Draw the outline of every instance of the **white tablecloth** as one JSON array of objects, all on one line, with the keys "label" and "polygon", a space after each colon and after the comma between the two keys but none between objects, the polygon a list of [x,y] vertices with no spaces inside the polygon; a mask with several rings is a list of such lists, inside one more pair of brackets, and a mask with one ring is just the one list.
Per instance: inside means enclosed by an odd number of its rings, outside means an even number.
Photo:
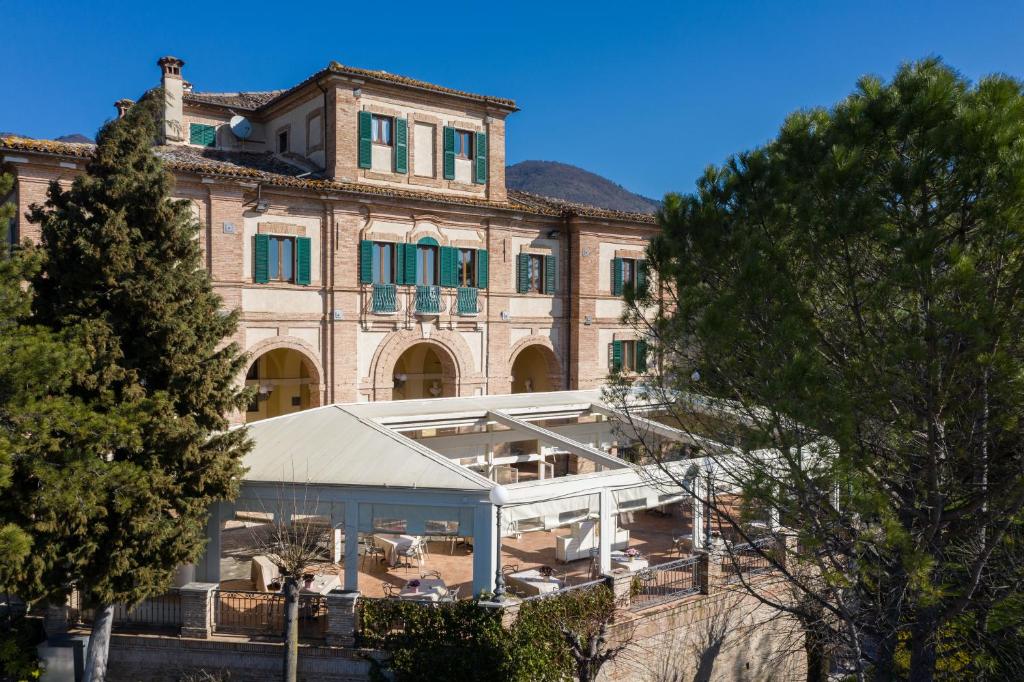
[{"label": "white tablecloth", "polygon": [[340,577],[336,574],[331,574],[327,575],[316,575],[311,586],[307,588],[304,582],[300,580],[300,592],[306,594],[318,594],[325,595],[333,589],[340,586]]},{"label": "white tablecloth", "polygon": [[547,593],[555,591],[562,587],[561,581],[554,577],[546,578],[536,569],[529,569],[509,574],[505,576],[506,582],[511,583],[519,591],[527,595],[535,595]]},{"label": "white tablecloth", "polygon": [[374,541],[377,546],[383,549],[387,563],[391,566],[397,565],[399,557],[397,552],[407,550],[414,543],[419,541],[418,537],[407,535],[374,535]]},{"label": "white tablecloth", "polygon": [[635,572],[649,567],[649,562],[646,558],[638,557],[630,557],[621,552],[612,552],[610,556],[611,563],[615,565],[629,570]]},{"label": "white tablecloth", "polygon": [[437,602],[448,595],[448,590],[443,580],[432,578],[419,578],[420,585],[415,588],[407,586],[399,591],[399,599],[418,601],[428,601]]}]

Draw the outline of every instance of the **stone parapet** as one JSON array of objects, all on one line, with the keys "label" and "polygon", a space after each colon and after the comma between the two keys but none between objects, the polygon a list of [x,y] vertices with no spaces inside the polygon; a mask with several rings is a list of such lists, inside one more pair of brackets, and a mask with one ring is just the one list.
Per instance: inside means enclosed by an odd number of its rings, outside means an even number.
[{"label": "stone parapet", "polygon": [[634,573],[625,568],[616,568],[604,577],[608,586],[612,591],[616,607],[625,608],[630,606],[632,595],[632,588],[634,577]]}]

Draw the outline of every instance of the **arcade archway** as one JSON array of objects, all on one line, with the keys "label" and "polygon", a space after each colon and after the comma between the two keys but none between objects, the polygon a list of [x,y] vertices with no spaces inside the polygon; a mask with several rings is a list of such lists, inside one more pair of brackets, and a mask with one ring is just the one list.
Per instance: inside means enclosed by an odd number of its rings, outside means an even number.
[{"label": "arcade archway", "polygon": [[320,405],[319,393],[320,378],[314,364],[300,351],[290,348],[276,348],[258,355],[252,363],[246,375],[245,385],[257,388],[257,393],[246,410],[246,423],[299,411]]},{"label": "arcade archway", "polygon": [[395,362],[392,377],[393,382],[392,399],[397,400],[456,396],[458,379],[455,361],[444,348],[436,344],[424,342],[415,344],[404,351]]}]

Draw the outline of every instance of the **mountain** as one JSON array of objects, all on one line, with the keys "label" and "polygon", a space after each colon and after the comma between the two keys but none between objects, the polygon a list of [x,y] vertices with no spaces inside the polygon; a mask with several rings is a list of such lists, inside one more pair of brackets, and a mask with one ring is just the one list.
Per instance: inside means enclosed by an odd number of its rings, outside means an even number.
[{"label": "mountain", "polygon": [[603,177],[572,165],[557,162],[529,160],[506,167],[506,183],[508,188],[613,210],[640,213],[654,213],[659,207],[659,202],[634,193]]},{"label": "mountain", "polygon": [[[69,143],[93,143],[94,140],[84,135],[76,133],[56,137],[53,141]],[[4,137],[13,136],[28,139],[34,139],[29,136],[11,132],[0,132],[0,137]]]}]

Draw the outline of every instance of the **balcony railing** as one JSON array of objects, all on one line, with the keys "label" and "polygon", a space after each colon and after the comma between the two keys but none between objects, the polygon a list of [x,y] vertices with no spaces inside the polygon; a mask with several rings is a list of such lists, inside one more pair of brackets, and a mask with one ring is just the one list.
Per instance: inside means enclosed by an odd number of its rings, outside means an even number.
[{"label": "balcony railing", "polygon": [[378,284],[373,284],[372,298],[373,312],[378,313],[392,313],[397,311],[397,288],[395,284]]},{"label": "balcony railing", "polygon": [[633,609],[642,609],[654,604],[700,592],[700,573],[701,567],[697,555],[646,568],[640,571],[634,576],[633,594],[631,600]]},{"label": "balcony railing", "polygon": [[416,314],[436,314],[441,312],[441,292],[440,287],[431,285],[417,285],[416,290]]},{"label": "balcony railing", "polygon": [[478,305],[478,289],[470,287],[461,287],[457,289],[457,312],[461,315],[474,315],[479,312]]}]

